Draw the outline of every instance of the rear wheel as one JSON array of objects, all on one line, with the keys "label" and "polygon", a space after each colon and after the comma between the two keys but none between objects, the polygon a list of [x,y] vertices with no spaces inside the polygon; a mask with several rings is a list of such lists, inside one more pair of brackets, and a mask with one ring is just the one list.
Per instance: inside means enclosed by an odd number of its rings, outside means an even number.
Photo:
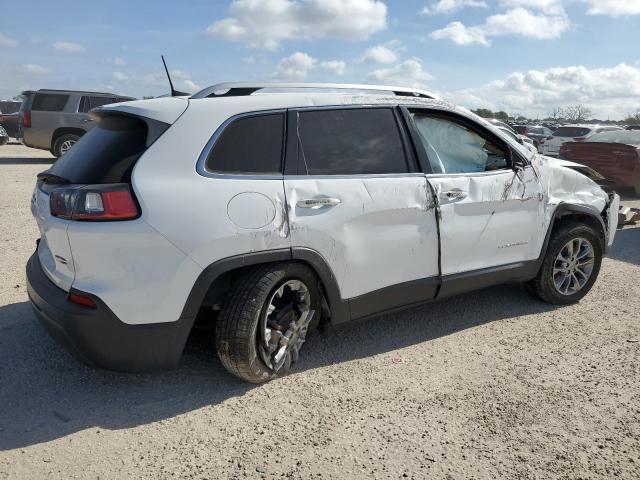
[{"label": "rear wheel", "polygon": [[597,278],[601,264],[603,252],[602,241],[599,234],[590,225],[575,223],[569,223],[559,228],[553,235],[550,241],[546,256],[536,278],[530,281],[527,286],[530,291],[546,302],[553,304],[568,304],[577,302],[588,293]]},{"label": "rear wheel", "polygon": [[52,151],[53,155],[57,158],[59,158],[65,154],[80,138],[77,134],[65,134],[57,138],[54,144]]},{"label": "rear wheel", "polygon": [[231,373],[244,380],[254,383],[265,382],[286,371],[297,361],[309,327],[317,322],[320,311],[320,297],[317,278],[314,272],[305,265],[296,263],[282,263],[253,268],[241,276],[234,284],[216,323],[216,350],[223,365]]}]

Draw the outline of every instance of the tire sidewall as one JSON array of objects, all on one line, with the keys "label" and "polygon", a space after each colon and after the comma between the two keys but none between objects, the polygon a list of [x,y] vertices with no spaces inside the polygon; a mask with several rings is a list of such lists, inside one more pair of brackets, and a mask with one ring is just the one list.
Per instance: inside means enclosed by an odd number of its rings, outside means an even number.
[{"label": "tire sidewall", "polygon": [[253,297],[250,301],[254,302],[254,312],[252,324],[250,332],[252,341],[248,343],[249,350],[248,354],[251,371],[255,374],[259,382],[266,381],[280,375],[288,370],[284,368],[276,373],[265,365],[258,351],[258,327],[262,316],[266,314],[268,307],[267,303],[275,291],[284,283],[291,280],[297,280],[303,282],[309,290],[310,298],[310,309],[316,309],[316,315],[320,315],[320,296],[317,284],[317,278],[313,272],[303,265],[295,264],[287,264],[271,272],[274,274],[270,279],[271,284],[266,294],[262,293],[261,295]]}]

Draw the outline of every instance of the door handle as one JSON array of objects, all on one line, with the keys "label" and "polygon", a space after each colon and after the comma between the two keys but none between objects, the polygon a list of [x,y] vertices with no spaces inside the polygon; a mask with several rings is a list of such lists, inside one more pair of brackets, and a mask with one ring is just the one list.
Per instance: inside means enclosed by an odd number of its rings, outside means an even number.
[{"label": "door handle", "polygon": [[467,193],[459,189],[451,189],[453,190],[446,191],[441,193],[441,197],[443,197],[449,200],[458,200],[463,199],[467,197]]},{"label": "door handle", "polygon": [[93,119],[83,119],[84,124],[85,123],[89,122],[93,122]]},{"label": "door handle", "polygon": [[296,205],[300,208],[305,208],[316,209],[321,208],[327,206],[335,206],[340,204],[341,200],[337,198],[319,197],[321,198],[303,199],[298,201]]}]

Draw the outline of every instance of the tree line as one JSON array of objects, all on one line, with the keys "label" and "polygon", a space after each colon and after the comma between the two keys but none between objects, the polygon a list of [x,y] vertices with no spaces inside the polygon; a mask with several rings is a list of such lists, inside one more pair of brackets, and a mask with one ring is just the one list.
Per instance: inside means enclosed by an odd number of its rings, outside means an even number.
[{"label": "tree line", "polygon": [[[581,104],[577,104],[555,108],[548,113],[546,118],[542,119],[530,119],[519,113],[515,113],[509,114],[504,111],[493,111],[489,109],[483,108],[472,110],[472,112],[484,118],[494,118],[506,122],[517,122],[528,123],[534,121],[557,123],[579,123],[586,122],[593,119],[594,115],[591,109]],[[640,108],[634,113],[628,114],[627,117],[619,122],[612,122],[610,123],[633,124],[640,124]]]}]

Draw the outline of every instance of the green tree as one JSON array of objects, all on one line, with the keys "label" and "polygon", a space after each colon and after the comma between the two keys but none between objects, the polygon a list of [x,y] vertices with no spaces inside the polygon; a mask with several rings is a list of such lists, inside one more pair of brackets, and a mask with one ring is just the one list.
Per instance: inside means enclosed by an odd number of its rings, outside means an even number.
[{"label": "green tree", "polygon": [[486,118],[494,118],[494,113],[490,110],[489,109],[479,108],[480,109],[472,110],[472,112],[481,117]]},{"label": "green tree", "polygon": [[640,109],[639,107],[634,114],[630,114],[625,118],[623,122],[627,124],[640,124]]},{"label": "green tree", "polygon": [[504,122],[508,121],[509,117],[509,115],[504,111],[498,111],[494,113],[495,118],[500,120]]}]

